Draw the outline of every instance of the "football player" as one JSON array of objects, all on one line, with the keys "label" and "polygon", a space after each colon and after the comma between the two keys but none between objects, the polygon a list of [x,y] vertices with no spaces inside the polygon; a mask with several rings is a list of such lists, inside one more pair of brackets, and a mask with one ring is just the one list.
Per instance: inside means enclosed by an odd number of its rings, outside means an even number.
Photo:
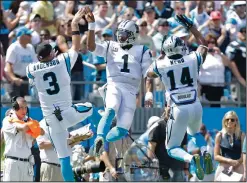
[{"label": "football player", "polygon": [[33,64],[29,64],[26,69],[27,75],[31,84],[36,86],[44,119],[45,123],[48,127],[51,140],[54,145],[60,161],[62,174],[65,181],[74,181],[74,177],[71,165],[70,164],[70,158],[71,152],[67,142],[67,128],[68,128],[84,120],[88,117],[92,115],[93,112],[92,103],[79,103],[74,105],[72,104],[71,89],[71,71],[77,59],[80,46],[80,34],[78,24],[85,12],[84,9],[80,9],[75,15],[71,23],[72,29],[72,46],[68,52],[56,56],[54,51],[49,43],[41,43],[36,50],[39,62]]},{"label": "football player", "polygon": [[[131,126],[136,107],[136,96],[138,92],[141,79],[146,77],[146,72],[152,62],[152,57],[150,51],[146,46],[140,45],[136,45],[135,42],[137,38],[138,28],[134,21],[126,20],[122,21],[118,26],[116,33],[117,42],[113,41],[105,41],[101,43],[95,43],[95,22],[94,17],[90,9],[87,8],[86,18],[89,23],[89,32],[87,41],[89,50],[98,56],[104,57],[106,64],[107,82],[105,86],[103,86],[104,94],[105,109],[105,113],[99,123],[97,130],[97,137],[95,140],[94,154],[99,157],[99,153],[104,146],[104,141],[106,140],[110,142],[116,141],[124,137],[128,132]],[[118,125],[110,130],[111,123],[116,114],[117,124]],[[150,90],[146,94],[146,99],[147,101],[152,98],[152,94]]]},{"label": "football player", "polygon": [[204,172],[200,164],[200,156],[197,154],[193,156],[184,151],[180,146],[187,128],[188,126],[188,133],[192,135],[199,131],[202,121],[202,107],[199,99],[197,96],[197,82],[199,69],[206,57],[208,48],[206,46],[205,40],[193,24],[193,22],[184,15],[176,15],[174,18],[186,28],[191,31],[197,40],[199,46],[195,52],[188,53],[188,49],[183,40],[178,37],[172,36],[167,38],[163,43],[162,48],[165,54],[164,57],[153,62],[148,71],[148,77],[160,77],[166,89],[166,96],[167,106],[166,110],[167,126],[167,130],[166,147],[169,155],[174,158],[183,161],[190,163],[195,163],[196,170],[196,174],[199,180],[202,180],[204,176]]}]

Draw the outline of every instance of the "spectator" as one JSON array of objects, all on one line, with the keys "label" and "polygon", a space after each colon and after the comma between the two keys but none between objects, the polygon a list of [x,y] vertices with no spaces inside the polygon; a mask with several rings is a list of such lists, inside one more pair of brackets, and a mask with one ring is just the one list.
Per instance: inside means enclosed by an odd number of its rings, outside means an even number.
[{"label": "spectator", "polygon": [[246,101],[246,79],[245,81],[246,75],[246,31],[246,27],[242,27],[239,31],[237,35],[237,40],[232,42],[227,46],[226,53],[227,57],[231,60],[232,69],[233,68],[237,70],[235,76],[235,78],[233,78],[233,85],[236,85],[237,80],[240,81],[239,79],[241,79],[241,84],[238,92],[240,92],[240,98],[239,98],[236,100],[242,101]]},{"label": "spectator", "polygon": [[[67,18],[67,19],[65,22],[65,36],[60,35],[58,36],[57,37],[57,43],[58,53],[56,54],[64,53],[68,51],[72,44],[72,33],[71,24],[72,20],[71,18]],[[76,62],[71,71],[71,81],[82,81],[84,80],[83,75],[83,69],[82,56],[79,54],[77,58]],[[71,93],[72,91],[72,96],[73,100],[81,100],[81,98],[83,95],[83,88],[85,87],[77,84],[72,84],[71,89],[72,87]]]},{"label": "spectator", "polygon": [[246,181],[246,170],[247,172],[246,165],[247,167],[246,162],[247,164],[246,159],[246,136],[245,139],[243,143],[242,154],[243,152],[243,164],[244,168],[243,181]]},{"label": "spectator", "polygon": [[215,2],[213,1],[209,1],[207,2],[206,3],[206,8],[205,9],[208,15],[210,16],[211,12],[214,11],[215,11]]},{"label": "spectator", "polygon": [[40,15],[36,14],[31,14],[29,19],[30,21],[29,28],[31,29],[32,33],[31,43],[34,47],[35,46],[40,43],[41,40],[40,39],[41,22],[41,18]]},{"label": "spectator", "polygon": [[219,162],[219,164],[216,170],[215,177],[215,181],[226,181],[228,180],[223,180],[219,178],[220,173],[224,170],[228,170],[232,168],[232,171],[242,174],[243,174],[243,159],[241,155],[242,147],[245,135],[241,130],[240,128],[240,124],[239,119],[237,115],[234,111],[228,111],[224,116],[222,120],[222,129],[216,136],[215,140],[214,155],[215,160]]},{"label": "spectator", "polygon": [[148,25],[146,21],[141,20],[139,23],[139,34],[137,38],[137,43],[141,45],[143,45],[150,49],[151,53],[153,57],[156,57],[156,50],[154,44],[154,43],[151,36],[148,35],[148,31],[147,26]]},{"label": "spectator", "polygon": [[54,148],[49,138],[49,131],[48,127],[44,124],[41,123],[45,121],[41,121],[40,126],[44,129],[45,133],[44,135],[40,135],[37,139],[37,143],[40,150],[41,165],[40,180],[41,181],[63,181],[63,178],[61,174],[60,164],[56,153]]},{"label": "spectator", "polygon": [[26,76],[26,67],[29,63],[36,62],[37,62],[37,58],[33,47],[30,43],[31,41],[31,33],[33,32],[25,27],[23,27],[19,29],[16,35],[18,40],[10,45],[10,46],[7,51],[6,60],[5,70],[7,78],[9,82],[7,85],[7,92],[10,97],[12,97],[18,95],[23,97],[27,95],[29,95],[29,88],[27,83],[23,83],[23,81],[28,81],[28,79]]},{"label": "spectator", "polygon": [[156,19],[160,18],[164,18],[167,19],[171,17],[172,17],[174,11],[173,8],[172,8],[169,6],[165,5],[164,1],[160,1],[156,0],[154,1],[152,1],[156,15],[155,16]]},{"label": "spectator", "polygon": [[56,20],[54,18],[54,10],[53,5],[50,1],[46,0],[42,0],[35,2],[33,6],[32,11],[33,14],[37,14],[41,16],[41,20],[43,29],[48,29],[52,37],[56,36],[57,35],[57,31],[55,26],[56,24]]},{"label": "spectator", "polygon": [[[212,36],[213,35],[209,35],[205,38],[208,43],[208,48],[209,48],[207,56],[205,60],[199,73],[199,81],[201,85],[201,95],[205,95],[206,99],[210,101],[220,101],[222,96],[223,96],[223,92],[225,80],[225,66],[228,66],[237,77],[240,82],[244,84],[244,79],[239,76],[236,70],[232,65],[229,60],[226,56],[222,54],[217,46],[216,37]],[[211,104],[211,107],[220,107],[220,104]]]},{"label": "spectator", "polygon": [[[40,32],[40,43],[47,42],[54,44],[52,43],[56,44],[55,43],[51,38],[51,37],[50,33],[48,29],[42,29]],[[58,49],[57,47],[56,49]]]},{"label": "spectator", "polygon": [[10,11],[7,12],[2,9],[2,7],[0,7],[0,42],[2,42],[3,46],[3,51],[4,55],[6,54],[8,46],[9,46],[9,40],[8,35],[11,30],[18,24],[20,17],[19,13],[14,20],[12,20],[8,17],[10,12]]},{"label": "spectator", "polygon": [[[160,181],[168,181],[170,178],[170,181],[184,181],[184,174],[183,172],[184,168],[188,169],[189,168],[184,166],[188,166],[183,162],[172,158],[167,154],[167,151],[165,145],[166,137],[167,139],[166,132],[166,123],[163,121],[161,121],[150,131],[148,139],[148,147],[154,152],[157,157],[159,161],[160,175]],[[186,134],[181,145],[182,148],[186,148],[187,140],[187,132]],[[172,173],[169,176],[169,168]]]},{"label": "spectator", "polygon": [[237,20],[238,30],[243,27],[246,27],[246,1],[234,1],[233,5],[234,11],[229,12],[228,11],[227,16],[228,14],[227,19],[231,19],[232,18],[236,20],[236,22]]},{"label": "spectator", "polygon": [[19,21],[19,25],[17,26],[23,26],[28,22],[29,14],[31,13],[31,9],[30,5],[28,1],[22,1],[19,6],[18,13],[19,14],[21,14]]},{"label": "spectator", "polygon": [[142,143],[144,145],[148,146],[148,140],[149,134],[152,129],[158,125],[158,123],[157,123],[160,119],[160,117],[156,116],[151,116],[148,121],[147,124],[147,128],[146,130],[137,140],[138,143]]},{"label": "spectator", "polygon": [[[91,6],[92,2],[91,0],[83,1],[77,0],[75,1],[68,1],[66,2],[65,15],[66,17],[71,19],[72,20],[75,14],[78,10],[86,5],[87,5]],[[79,23],[79,30],[82,35],[85,31],[89,30],[88,29],[88,24],[86,20],[84,19],[86,18],[82,18]]]},{"label": "spectator", "polygon": [[161,51],[162,41],[164,41],[164,36],[166,36],[170,34],[169,30],[170,26],[169,28],[169,22],[165,19],[161,18],[163,19],[159,19],[158,24],[158,32],[152,37],[156,51],[158,55],[159,55]]},{"label": "spectator", "polygon": [[27,103],[24,98],[20,97],[15,97],[12,101],[13,108],[9,113],[9,115],[4,118],[2,130],[4,135],[5,143],[5,148],[4,153],[5,157],[4,166],[4,170],[3,181],[33,181],[33,168],[34,160],[32,155],[31,157],[31,149],[32,143],[34,139],[28,132],[30,129],[27,123],[23,121],[28,119],[27,108]]},{"label": "spectator", "polygon": [[221,13],[218,11],[212,11],[210,15],[210,19],[204,24],[198,28],[198,30],[203,32],[201,33],[205,36],[209,34],[210,33],[217,37],[217,44],[222,52],[225,52],[226,47],[230,42],[230,37],[229,32],[226,32],[226,29],[221,22],[222,16],[221,18]]},{"label": "spectator", "polygon": [[194,22],[197,27],[203,25],[208,19],[209,21],[209,16],[206,11],[205,8],[205,3],[207,2],[203,1],[196,1],[197,5],[196,8],[195,8],[190,12],[190,16]]},{"label": "spectator", "polygon": [[[175,3],[174,12],[175,16],[177,14],[185,14],[185,10],[186,10],[184,3],[185,2],[177,1]],[[180,25],[174,18],[174,16],[173,16],[169,18],[168,21],[171,29],[173,29],[177,27],[180,27]]]},{"label": "spectator", "polygon": [[118,22],[120,22],[124,20],[131,20],[136,22],[138,19],[135,15],[134,9],[130,7],[129,7],[127,8],[126,8],[123,15],[119,17]]},{"label": "spectator", "polygon": [[154,34],[156,30],[155,25],[157,22],[157,20],[155,18],[155,14],[154,7],[152,6],[149,6],[145,7],[143,14],[142,19],[139,19],[137,22],[138,25],[141,25],[141,22],[145,21],[147,23],[147,27],[148,35],[152,35],[151,36]]},{"label": "spectator", "polygon": [[63,19],[65,16],[65,12],[66,4],[70,1],[54,1],[52,2],[54,9],[54,18],[57,19]]}]

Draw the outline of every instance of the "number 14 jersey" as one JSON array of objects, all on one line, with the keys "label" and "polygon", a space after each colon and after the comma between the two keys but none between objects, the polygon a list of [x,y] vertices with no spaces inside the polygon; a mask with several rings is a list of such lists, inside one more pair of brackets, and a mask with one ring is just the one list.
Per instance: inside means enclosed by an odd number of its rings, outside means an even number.
[{"label": "number 14 jersey", "polygon": [[142,77],[146,77],[147,71],[152,62],[152,57],[150,51],[146,46],[140,45],[133,45],[129,50],[125,50],[120,47],[119,43],[111,41],[105,41],[100,44],[97,43],[95,51],[93,53],[98,56],[105,57],[106,67],[107,83],[118,84],[116,83],[124,84],[131,89],[133,89],[132,91],[137,93],[138,91],[140,82]]},{"label": "number 14 jersey", "polygon": [[67,53],[63,53],[56,57],[52,60],[48,62],[41,62],[33,63],[29,64],[26,68],[26,74],[29,79],[30,84],[35,86],[37,90],[42,111],[44,116],[47,116],[53,113],[55,109],[53,105],[60,107],[61,110],[64,110],[72,106],[71,85],[70,87],[71,81],[71,71],[78,57],[78,53],[71,49]]}]

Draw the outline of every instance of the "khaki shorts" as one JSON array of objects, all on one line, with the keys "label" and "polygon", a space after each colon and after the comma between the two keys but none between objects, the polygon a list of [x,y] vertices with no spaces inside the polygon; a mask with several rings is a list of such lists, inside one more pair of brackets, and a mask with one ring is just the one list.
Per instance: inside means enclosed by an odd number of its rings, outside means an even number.
[{"label": "khaki shorts", "polygon": [[63,178],[61,172],[61,168],[57,166],[45,163],[43,163],[41,164],[40,181],[44,182],[45,181],[63,181]]}]

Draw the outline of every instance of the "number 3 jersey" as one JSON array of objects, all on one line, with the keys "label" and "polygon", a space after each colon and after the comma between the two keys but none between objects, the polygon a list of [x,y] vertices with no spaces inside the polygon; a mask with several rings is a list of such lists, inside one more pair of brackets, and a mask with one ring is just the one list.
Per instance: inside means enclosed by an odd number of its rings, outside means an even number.
[{"label": "number 3 jersey", "polygon": [[70,87],[71,81],[71,70],[75,63],[78,56],[77,52],[71,49],[67,52],[59,55],[52,60],[48,62],[42,62],[32,63],[27,66],[26,71],[27,76],[31,85],[35,85],[37,90],[43,114],[45,116],[52,114],[55,110],[54,106],[59,106],[61,110],[67,109],[68,107],[72,106],[71,85]]},{"label": "number 3 jersey", "polygon": [[98,56],[105,57],[106,67],[107,83],[116,85],[121,84],[125,84],[125,87],[136,93],[138,92],[140,82],[142,77],[146,77],[147,68],[148,69],[152,62],[152,57],[150,51],[146,46],[140,45],[134,45],[128,50],[123,50],[117,42],[109,41],[105,41],[100,44],[96,44],[96,48],[93,53]]},{"label": "number 3 jersey", "polygon": [[201,54],[197,52],[192,52],[185,56],[180,59],[169,59],[167,56],[163,59],[157,60],[153,62],[153,70],[161,79],[165,87],[166,91],[166,99],[168,104],[172,102],[178,105],[183,104],[193,103],[197,97],[197,82],[199,70],[203,60]]}]

